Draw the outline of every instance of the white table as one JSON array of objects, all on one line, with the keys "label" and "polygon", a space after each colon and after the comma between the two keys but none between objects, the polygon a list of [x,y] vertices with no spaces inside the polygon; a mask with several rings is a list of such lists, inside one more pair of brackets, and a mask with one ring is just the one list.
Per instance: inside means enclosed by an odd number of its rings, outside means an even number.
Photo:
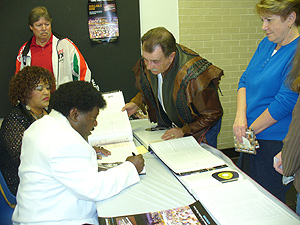
[{"label": "white table", "polygon": [[[154,155],[147,153],[144,156],[146,163],[146,175],[141,175],[141,181],[138,183],[124,190],[119,194],[111,198],[97,203],[97,208],[99,217],[111,217],[152,212],[188,205],[195,202],[195,198],[191,195],[167,167]],[[243,179],[247,179],[279,208],[286,215],[295,219],[297,224],[300,223],[300,218],[284,204],[277,199],[235,166],[235,164],[224,154],[220,151],[206,144],[201,144],[201,146],[223,160],[231,168],[238,171],[242,175]],[[145,131],[146,128],[156,125],[145,119],[140,120],[131,122],[133,132],[137,131],[139,137],[135,141],[137,145],[142,144],[147,148],[148,146],[147,140],[160,139],[160,137],[164,131],[153,132]],[[215,217],[211,214],[213,218]]]},{"label": "white table", "polygon": [[137,214],[141,213],[154,212],[160,210],[170,209],[191,204],[196,201],[181,184],[165,165],[160,162],[155,156],[150,153],[145,153],[144,156],[146,167],[146,175],[140,175],[140,182],[124,190],[117,195],[97,203],[97,209],[99,217],[111,217],[123,215]]}]

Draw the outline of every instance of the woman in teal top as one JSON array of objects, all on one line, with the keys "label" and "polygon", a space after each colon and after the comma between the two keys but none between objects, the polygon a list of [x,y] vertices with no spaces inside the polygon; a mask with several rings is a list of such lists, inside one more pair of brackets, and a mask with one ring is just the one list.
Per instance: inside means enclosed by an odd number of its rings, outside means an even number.
[{"label": "woman in teal top", "polygon": [[266,33],[267,37],[262,40],[257,49],[246,70],[242,76],[239,83],[237,99],[237,110],[233,130],[238,141],[242,143],[242,136],[245,136],[245,131],[248,126],[253,128],[259,143],[260,147],[257,151],[257,155],[251,155],[244,153],[240,155],[238,165],[255,180],[266,189],[282,201],[285,201],[285,193],[289,187],[282,184],[281,177],[273,168],[273,157],[282,149],[282,141],[288,132],[288,128],[292,118],[292,111],[297,100],[298,93],[292,91],[285,86],[284,82],[288,73],[289,73],[299,38],[299,33],[298,28],[300,21],[300,0],[261,0],[256,6],[256,10],[260,16],[263,23],[262,28]]}]

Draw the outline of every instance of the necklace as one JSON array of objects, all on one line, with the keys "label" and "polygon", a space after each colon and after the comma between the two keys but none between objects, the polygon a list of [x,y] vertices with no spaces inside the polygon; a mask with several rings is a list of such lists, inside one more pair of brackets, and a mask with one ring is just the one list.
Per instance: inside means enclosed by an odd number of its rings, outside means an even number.
[{"label": "necklace", "polygon": [[43,117],[44,115],[44,109],[41,114],[35,115],[30,109],[30,112],[35,119],[37,120]]},{"label": "necklace", "polygon": [[29,112],[30,110],[31,115],[36,119],[34,120],[37,120],[43,117],[44,115],[44,110],[43,108],[41,113],[37,115],[32,112],[34,111],[32,111],[30,106],[28,105],[26,105],[25,107]]}]

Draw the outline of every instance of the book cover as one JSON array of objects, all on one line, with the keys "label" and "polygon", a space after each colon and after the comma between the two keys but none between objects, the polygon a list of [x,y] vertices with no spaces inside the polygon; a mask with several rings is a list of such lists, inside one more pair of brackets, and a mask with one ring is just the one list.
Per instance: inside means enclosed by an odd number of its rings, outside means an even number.
[{"label": "book cover", "polygon": [[102,225],[169,225],[173,224],[180,225],[215,225],[216,223],[211,217],[199,201],[197,201],[190,205],[176,208],[172,209],[159,211],[155,212],[148,212],[148,213],[132,215],[116,217],[108,218],[99,218],[99,224]]}]

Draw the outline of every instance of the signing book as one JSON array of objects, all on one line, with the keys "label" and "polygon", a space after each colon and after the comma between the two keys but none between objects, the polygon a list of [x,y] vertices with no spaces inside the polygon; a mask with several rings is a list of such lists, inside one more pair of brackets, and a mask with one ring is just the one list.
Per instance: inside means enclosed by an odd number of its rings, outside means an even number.
[{"label": "signing book", "polygon": [[108,157],[103,156],[101,160],[98,160],[99,167],[103,168],[112,166],[116,165],[125,161],[127,157],[133,154],[139,154],[133,141],[133,136],[131,127],[128,116],[126,111],[122,112],[122,108],[125,104],[123,93],[120,91],[111,92],[103,93],[103,96],[106,101],[107,105],[105,109],[100,111],[97,120],[98,124],[92,132],[88,139],[89,143],[93,146],[100,146],[105,148],[111,152],[111,155],[107,156]]}]

